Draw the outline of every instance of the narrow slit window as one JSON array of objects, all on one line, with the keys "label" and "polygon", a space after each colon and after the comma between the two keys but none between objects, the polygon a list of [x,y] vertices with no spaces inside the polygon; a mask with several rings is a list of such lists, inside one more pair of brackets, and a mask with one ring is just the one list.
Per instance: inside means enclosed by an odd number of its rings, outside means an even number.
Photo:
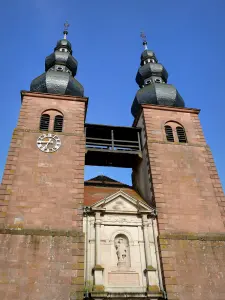
[{"label": "narrow slit window", "polygon": [[185,130],[184,128],[179,126],[180,127],[176,127],[177,134],[179,142],[182,143],[187,143],[187,139]]},{"label": "narrow slit window", "polygon": [[62,132],[63,124],[63,116],[59,115],[58,114],[55,118],[54,123],[54,131],[57,132]]},{"label": "narrow slit window", "polygon": [[167,125],[165,126],[165,130],[167,141],[172,142],[174,142],[173,130],[172,130],[171,126]]},{"label": "narrow slit window", "polygon": [[47,114],[42,114],[40,121],[40,130],[44,131],[48,131],[49,126],[50,116]]}]

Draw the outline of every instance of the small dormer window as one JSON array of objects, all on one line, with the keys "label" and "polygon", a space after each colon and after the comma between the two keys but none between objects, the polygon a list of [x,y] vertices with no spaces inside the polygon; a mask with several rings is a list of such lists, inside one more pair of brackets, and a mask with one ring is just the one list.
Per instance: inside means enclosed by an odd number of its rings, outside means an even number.
[{"label": "small dormer window", "polygon": [[161,80],[159,79],[155,79],[156,84],[157,83],[161,83]]},{"label": "small dormer window", "polygon": [[155,60],[154,59],[150,59],[151,64],[152,63],[155,63]]},{"label": "small dormer window", "polygon": [[69,51],[65,48],[60,48],[59,51],[62,52],[66,52]]},{"label": "small dormer window", "polygon": [[146,84],[150,84],[151,82],[151,80],[147,80],[146,83]]},{"label": "small dormer window", "polygon": [[63,72],[61,71],[63,71],[63,67],[57,67],[57,71]]}]

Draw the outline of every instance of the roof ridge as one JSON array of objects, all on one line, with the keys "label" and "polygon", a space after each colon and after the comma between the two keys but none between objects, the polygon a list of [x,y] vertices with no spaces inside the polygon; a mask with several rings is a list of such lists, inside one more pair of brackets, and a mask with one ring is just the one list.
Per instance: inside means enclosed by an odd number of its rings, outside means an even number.
[{"label": "roof ridge", "polygon": [[95,177],[85,181],[84,184],[87,185],[94,185],[107,186],[111,186],[126,187],[133,188],[133,187],[121,182],[104,175],[99,175]]}]

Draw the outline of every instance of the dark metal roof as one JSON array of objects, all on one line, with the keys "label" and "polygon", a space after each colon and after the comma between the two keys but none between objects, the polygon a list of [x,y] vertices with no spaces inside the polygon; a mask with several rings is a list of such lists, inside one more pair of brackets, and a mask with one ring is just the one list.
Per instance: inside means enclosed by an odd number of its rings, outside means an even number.
[{"label": "dark metal roof", "polygon": [[131,111],[134,117],[135,116],[137,115],[141,105],[144,104],[148,104],[161,105],[179,107],[184,107],[184,101],[178,92],[176,88],[172,85],[167,84],[163,83],[152,83],[154,84],[145,85],[143,88],[139,89],[136,95],[132,105]]},{"label": "dark metal roof", "polygon": [[76,59],[72,55],[72,45],[67,39],[63,39],[57,42],[54,53],[46,57],[45,64],[45,73],[39,76],[32,81],[30,87],[30,91],[35,92],[56,94],[65,95],[79,96],[83,97],[84,93],[83,86],[72,76],[75,76],[77,71],[77,63]]},{"label": "dark metal roof", "polygon": [[172,85],[167,83],[168,74],[166,70],[163,65],[158,62],[153,51],[147,49],[142,52],[141,57],[141,66],[138,71],[136,77],[136,81],[140,88],[136,94],[132,106],[131,111],[134,117],[137,116],[142,104],[149,104],[170,106],[179,107],[184,107],[185,105],[184,101],[178,92],[176,88]]}]

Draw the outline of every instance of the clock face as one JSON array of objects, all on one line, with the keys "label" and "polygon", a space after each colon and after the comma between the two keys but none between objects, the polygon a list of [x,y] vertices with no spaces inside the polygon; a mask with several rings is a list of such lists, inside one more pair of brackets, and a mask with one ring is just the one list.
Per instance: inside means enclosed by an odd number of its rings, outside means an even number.
[{"label": "clock face", "polygon": [[47,134],[42,134],[37,140],[37,147],[42,151],[47,153],[51,153],[57,151],[61,145],[61,141],[59,137],[53,134],[49,133]]}]

